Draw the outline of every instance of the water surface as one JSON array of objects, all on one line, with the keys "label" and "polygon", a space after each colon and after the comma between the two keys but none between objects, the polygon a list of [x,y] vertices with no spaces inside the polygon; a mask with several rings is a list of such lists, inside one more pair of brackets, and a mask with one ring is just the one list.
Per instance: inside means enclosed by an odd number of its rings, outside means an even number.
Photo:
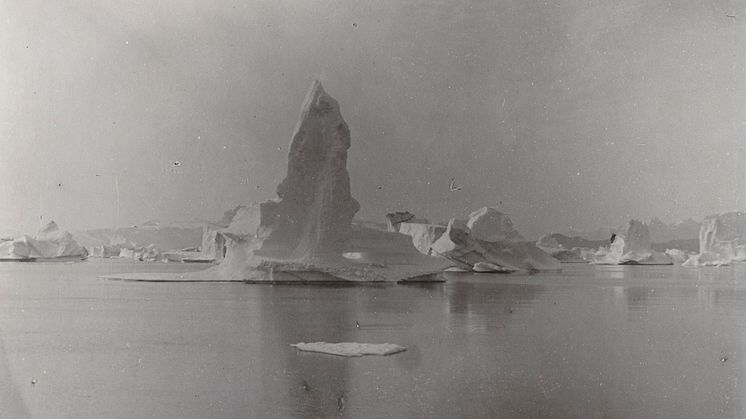
[{"label": "water surface", "polygon": [[[91,260],[83,263],[51,264],[0,263],[0,403],[8,417],[53,418],[204,418],[208,417],[349,418],[559,417],[668,418],[745,417],[746,268],[612,267],[566,264],[562,273],[530,275],[449,275],[447,283],[414,285],[326,286],[122,282],[98,279],[96,275],[120,272],[195,270],[205,266]],[[387,357],[347,358],[300,352],[288,345],[303,341],[351,341],[407,345],[408,351]]]}]

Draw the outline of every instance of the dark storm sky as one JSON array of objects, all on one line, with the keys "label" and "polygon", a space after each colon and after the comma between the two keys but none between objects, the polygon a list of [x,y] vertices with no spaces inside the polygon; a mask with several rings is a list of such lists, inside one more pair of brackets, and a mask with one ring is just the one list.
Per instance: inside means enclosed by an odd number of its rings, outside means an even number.
[{"label": "dark storm sky", "polygon": [[[381,221],[387,211],[407,210],[440,222],[486,205],[501,207],[526,235],[621,224],[631,217],[646,219],[656,216],[668,221],[746,207],[746,195],[741,187],[745,176],[746,54],[746,3],[734,1],[406,1],[92,1],[0,0],[0,227],[34,232],[41,214],[66,229],[135,224],[148,220],[218,219],[231,206],[270,199],[285,172],[287,147],[307,89],[316,77],[338,101],[353,134],[348,164],[353,194],[363,206],[358,216]],[[464,189],[449,192],[449,177]]]}]

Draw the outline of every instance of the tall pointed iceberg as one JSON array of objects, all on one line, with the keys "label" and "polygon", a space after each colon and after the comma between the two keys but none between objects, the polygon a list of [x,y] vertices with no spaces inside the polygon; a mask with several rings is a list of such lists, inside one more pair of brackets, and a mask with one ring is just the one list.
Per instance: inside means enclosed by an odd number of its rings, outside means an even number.
[{"label": "tall pointed iceberg", "polygon": [[263,239],[261,248],[256,250],[255,254],[272,258],[325,260],[340,258],[351,238],[353,217],[360,207],[357,201],[351,196],[349,175],[347,169],[347,151],[350,146],[350,131],[341,114],[338,102],[325,92],[320,82],[315,80],[303,104],[300,120],[292,137],[288,157],[287,177],[277,187],[278,200],[269,201],[260,205],[261,214],[259,234]]},{"label": "tall pointed iceberg", "polygon": [[[304,102],[299,122],[292,137],[288,157],[287,174],[277,189],[278,199],[259,204],[258,225],[255,231],[247,234],[228,231],[221,232],[225,240],[225,256],[217,267],[197,273],[173,275],[116,274],[107,277],[120,279],[145,280],[281,282],[311,283],[316,282],[367,282],[442,281],[436,274],[452,264],[448,259],[424,256],[414,246],[410,237],[399,233],[374,230],[364,225],[353,223],[353,217],[360,207],[350,193],[350,179],[347,169],[347,151],[350,146],[350,130],[341,115],[338,102],[325,92],[320,82],[315,81]],[[255,225],[255,218],[250,217],[249,227]]]}]

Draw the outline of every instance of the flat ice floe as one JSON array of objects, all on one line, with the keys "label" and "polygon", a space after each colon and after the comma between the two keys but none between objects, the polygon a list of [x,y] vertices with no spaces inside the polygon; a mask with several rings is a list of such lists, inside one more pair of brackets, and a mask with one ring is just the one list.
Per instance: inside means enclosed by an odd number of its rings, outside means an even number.
[{"label": "flat ice floe", "polygon": [[99,278],[111,280],[116,280],[138,282],[246,282],[241,279],[226,278],[213,275],[206,275],[202,272],[172,273],[125,273],[102,275]]},{"label": "flat ice floe", "polygon": [[369,343],[344,342],[338,343],[316,342],[308,343],[301,342],[289,345],[302,351],[323,353],[340,356],[354,357],[358,357],[366,355],[377,355],[382,356],[389,355],[405,351],[406,347],[400,345],[388,343],[379,344]]}]

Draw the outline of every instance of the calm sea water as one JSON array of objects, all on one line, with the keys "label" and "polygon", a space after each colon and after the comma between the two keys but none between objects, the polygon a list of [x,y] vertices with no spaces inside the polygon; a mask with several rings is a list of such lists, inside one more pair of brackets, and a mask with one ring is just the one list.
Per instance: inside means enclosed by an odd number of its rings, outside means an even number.
[{"label": "calm sea water", "polygon": [[[562,274],[516,275],[452,275],[442,284],[366,286],[319,286],[176,283],[132,283],[97,279],[97,275],[109,273],[195,270],[204,266],[176,264],[141,264],[96,260],[72,264],[0,264],[0,402],[2,417],[19,418],[320,418],[597,417],[620,418],[706,418],[746,416],[746,266],[697,270],[677,267],[597,267],[586,265],[564,265]],[[387,357],[347,358],[300,352],[288,345],[303,341],[391,342],[408,346],[407,352]]]}]

